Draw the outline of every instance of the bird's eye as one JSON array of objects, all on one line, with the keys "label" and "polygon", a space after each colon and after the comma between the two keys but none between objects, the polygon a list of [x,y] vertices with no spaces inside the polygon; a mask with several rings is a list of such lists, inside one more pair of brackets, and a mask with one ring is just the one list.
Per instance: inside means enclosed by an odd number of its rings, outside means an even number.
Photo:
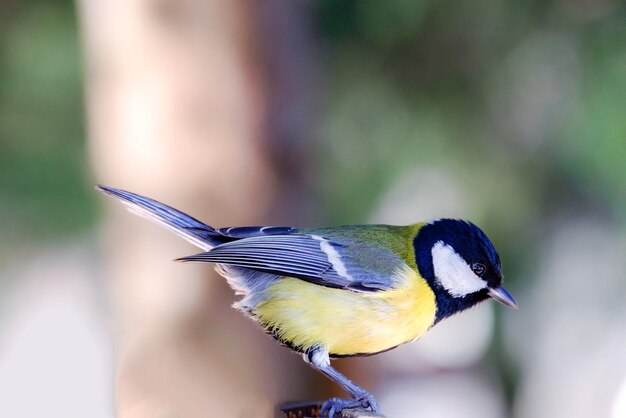
[{"label": "bird's eye", "polygon": [[485,273],[486,269],[486,268],[483,264],[479,263],[472,263],[471,268],[474,273],[475,274],[480,277]]}]

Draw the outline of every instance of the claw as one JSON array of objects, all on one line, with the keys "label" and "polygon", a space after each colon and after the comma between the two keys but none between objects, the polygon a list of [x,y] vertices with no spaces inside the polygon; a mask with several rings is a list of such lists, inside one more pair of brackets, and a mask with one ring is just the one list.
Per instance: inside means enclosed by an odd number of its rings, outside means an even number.
[{"label": "claw", "polygon": [[352,399],[332,398],[323,403],[320,413],[322,417],[326,416],[329,418],[333,418],[336,414],[340,414],[344,409],[360,407],[361,403],[359,400]]},{"label": "claw", "polygon": [[367,393],[365,395],[360,398],[359,399],[363,408],[369,408],[374,412],[378,414],[379,414],[383,413],[380,407],[377,402],[371,394]]},{"label": "claw", "polygon": [[320,414],[322,417],[326,416],[329,418],[333,418],[336,414],[340,414],[345,409],[364,408],[368,408],[377,414],[382,412],[377,402],[371,394],[366,393],[358,398],[352,399],[332,398],[324,402],[321,409]]}]

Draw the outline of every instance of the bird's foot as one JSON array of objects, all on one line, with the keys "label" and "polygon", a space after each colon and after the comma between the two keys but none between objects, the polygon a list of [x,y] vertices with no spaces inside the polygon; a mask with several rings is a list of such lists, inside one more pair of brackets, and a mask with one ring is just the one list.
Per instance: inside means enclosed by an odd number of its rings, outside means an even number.
[{"label": "bird's foot", "polygon": [[366,393],[356,398],[349,399],[337,398],[331,398],[323,403],[320,413],[322,417],[327,416],[328,418],[332,418],[337,414],[341,413],[345,409],[363,408],[365,409],[369,408],[376,413],[381,413],[381,410],[377,402],[372,395],[368,393]]}]

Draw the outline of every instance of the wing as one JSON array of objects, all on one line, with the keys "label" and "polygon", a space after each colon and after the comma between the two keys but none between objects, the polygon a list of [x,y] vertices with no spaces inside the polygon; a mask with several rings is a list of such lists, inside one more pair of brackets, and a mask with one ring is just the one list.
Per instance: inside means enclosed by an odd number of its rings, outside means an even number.
[{"label": "wing", "polygon": [[[381,246],[345,239],[326,238],[320,235],[299,233],[294,228],[287,231],[287,227],[269,227],[263,231],[259,228],[249,227],[248,231],[242,228],[226,229],[219,231],[234,236],[250,236],[222,244],[206,252],[178,259],[182,261],[210,262],[237,266],[284,276],[296,277],[323,286],[369,292],[393,288],[405,278],[399,273],[407,264],[391,251]],[[280,235],[264,235],[271,231],[280,233]],[[369,259],[377,261],[370,264],[363,261]]]},{"label": "wing", "polygon": [[[340,227],[312,230],[301,230],[290,227],[264,226],[235,227],[215,229],[182,212],[152,199],[122,190],[104,186],[97,186],[101,190],[121,200],[132,210],[172,230],[208,252],[180,259],[186,261],[212,262],[280,275],[297,277],[319,285],[363,291],[375,291],[393,288],[406,279],[400,272],[408,267],[406,254],[412,253],[412,237],[405,237],[403,232],[411,232],[410,228],[375,225]],[[403,258],[397,254],[405,254]]]}]

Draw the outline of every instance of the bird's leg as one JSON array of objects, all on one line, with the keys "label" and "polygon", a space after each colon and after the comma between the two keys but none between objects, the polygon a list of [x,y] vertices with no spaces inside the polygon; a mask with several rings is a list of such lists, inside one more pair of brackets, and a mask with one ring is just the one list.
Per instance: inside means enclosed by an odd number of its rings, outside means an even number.
[{"label": "bird's leg", "polygon": [[338,413],[347,408],[371,408],[372,412],[381,413],[380,407],[373,396],[364,389],[354,383],[331,366],[328,351],[320,347],[314,347],[304,354],[305,361],[342,387],[345,391],[349,393],[352,399],[331,398],[322,405],[321,415],[324,416],[327,412],[329,417],[333,417],[335,413]]}]

